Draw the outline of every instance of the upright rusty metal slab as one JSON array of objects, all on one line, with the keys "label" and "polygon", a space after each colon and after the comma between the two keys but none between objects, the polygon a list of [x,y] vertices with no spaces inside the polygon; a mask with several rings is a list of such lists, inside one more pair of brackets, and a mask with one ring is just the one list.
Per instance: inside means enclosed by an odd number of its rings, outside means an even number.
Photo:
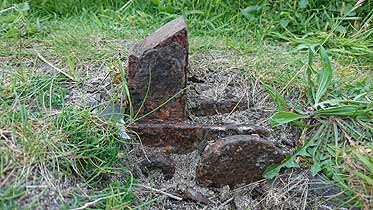
[{"label": "upright rusty metal slab", "polygon": [[135,45],[129,54],[127,65],[127,74],[128,84],[131,95],[132,103],[136,111],[140,110],[140,114],[145,114],[158,109],[141,121],[181,121],[185,119],[186,99],[182,91],[186,88],[188,55],[188,45],[186,23],[181,17],[166,24],[146,38],[142,42]]},{"label": "upright rusty metal slab", "polygon": [[200,125],[182,122],[178,123],[172,123],[166,122],[164,123],[142,123],[129,125],[127,128],[137,133],[140,137],[143,144],[149,146],[162,147],[166,152],[183,154],[191,152],[198,149],[204,142],[213,140],[230,135],[243,135],[256,134],[260,136],[266,136],[270,133],[265,129],[261,127],[242,124],[218,125]]}]

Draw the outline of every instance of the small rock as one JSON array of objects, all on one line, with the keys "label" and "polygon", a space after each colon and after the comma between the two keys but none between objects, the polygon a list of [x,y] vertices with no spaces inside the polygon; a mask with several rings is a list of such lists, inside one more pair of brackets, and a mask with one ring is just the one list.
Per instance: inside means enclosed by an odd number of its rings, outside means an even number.
[{"label": "small rock", "polygon": [[148,174],[148,171],[159,169],[161,170],[164,176],[165,180],[169,180],[170,179],[174,176],[176,164],[172,158],[167,155],[163,153],[154,153],[148,155],[148,159],[141,161],[140,166],[141,170],[145,175]]},{"label": "small rock", "polygon": [[185,189],[183,193],[184,197],[184,199],[189,200],[191,200],[199,203],[206,204],[206,205],[210,203],[210,200],[207,198],[208,197],[195,189],[193,188],[188,187],[190,188]]},{"label": "small rock", "polygon": [[262,174],[267,166],[281,161],[283,157],[282,153],[275,147],[273,143],[261,138],[257,135],[236,135],[220,139],[206,147],[197,166],[196,173],[196,179],[199,185],[204,186],[222,187],[223,185],[235,186],[241,183],[248,183],[256,181],[262,178]]}]

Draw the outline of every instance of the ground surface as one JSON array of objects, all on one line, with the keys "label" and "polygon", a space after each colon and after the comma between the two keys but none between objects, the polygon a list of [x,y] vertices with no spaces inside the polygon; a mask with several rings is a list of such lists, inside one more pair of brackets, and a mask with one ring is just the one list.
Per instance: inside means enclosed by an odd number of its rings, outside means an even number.
[{"label": "ground surface", "polygon": [[[286,174],[274,183],[262,180],[248,185],[242,185],[231,189],[227,186],[220,188],[203,188],[196,183],[195,171],[201,151],[195,151],[189,154],[179,155],[175,154],[170,157],[176,164],[175,174],[171,179],[167,179],[160,169],[144,172],[141,168],[141,162],[146,160],[147,156],[151,159],[153,154],[158,154],[156,149],[137,145],[133,149],[128,162],[134,163],[131,167],[141,185],[149,186],[180,197],[185,200],[179,201],[168,196],[163,195],[152,204],[153,209],[243,209],[296,209],[300,209],[306,206],[318,205],[332,206],[322,199],[322,194],[327,192],[328,184],[320,179],[311,178],[307,171]],[[272,142],[284,152],[292,151],[299,138],[299,131],[286,126],[272,130],[268,120],[273,104],[269,101],[266,92],[259,86],[254,88],[255,82],[244,78],[240,73],[234,70],[224,68],[224,63],[228,61],[226,56],[218,55],[211,55],[201,61],[201,56],[192,57],[191,64],[189,68],[190,77],[198,78],[197,83],[189,82],[192,88],[188,93],[189,112],[194,105],[205,99],[221,101],[231,99],[247,102],[241,110],[230,113],[218,114],[206,117],[194,116],[191,112],[189,116],[191,122],[219,124],[243,123],[265,127],[271,131],[270,136],[266,139]],[[160,194],[151,190],[143,189],[137,193],[145,204]],[[203,69],[208,65],[210,69]],[[320,188],[318,192],[313,189]]]},{"label": "ground surface", "polygon": [[[198,187],[195,182],[195,169],[199,156],[198,152],[194,152],[188,155],[175,155],[171,157],[177,162],[175,177],[165,182],[163,174],[156,170],[146,176],[139,172],[138,165],[144,158],[143,151],[154,152],[152,148],[144,148],[136,142],[134,146],[126,146],[118,155],[122,154],[126,161],[120,161],[116,164],[129,166],[136,179],[136,183],[174,194],[184,198],[183,193],[188,189],[199,192],[203,198],[209,198],[209,203],[199,203],[198,198],[191,198],[186,197],[187,201],[177,201],[152,190],[140,188],[134,191],[140,201],[139,205],[145,208],[147,206],[153,209],[192,209],[201,208],[214,209],[218,208],[223,209],[303,208],[301,206],[323,205],[319,194],[313,194],[307,191],[314,186],[322,185],[322,180],[312,180],[307,171],[285,174],[273,183],[261,181],[235,189],[210,189]],[[241,56],[232,51],[219,50],[194,53],[190,56],[189,77],[198,78],[198,83],[189,82],[191,89],[188,93],[188,107],[192,107],[203,99],[218,100],[233,98],[242,103],[246,102],[244,110],[231,113],[221,114],[205,117],[196,117],[190,114],[190,121],[202,123],[245,123],[262,126],[271,130],[271,136],[268,138],[284,151],[290,152],[296,144],[299,138],[299,132],[289,127],[281,127],[273,130],[269,124],[268,119],[275,108],[269,96],[250,72],[244,76],[238,71],[250,64],[243,61]],[[64,106],[83,107],[103,117],[102,121],[110,118],[117,120],[123,117],[120,112],[120,100],[114,104],[112,98],[119,92],[114,80],[118,73],[105,64],[88,64],[78,71],[83,75],[80,83],[76,83],[67,81],[60,84],[65,91],[64,100]],[[25,179],[28,186],[22,196],[17,197],[17,203],[27,207],[33,204],[46,209],[60,209],[64,203],[71,207],[74,198],[72,193],[81,194],[87,194],[95,192],[75,175],[67,176],[57,171],[53,174],[49,174],[48,165],[37,165],[29,168],[31,175],[26,175]],[[55,69],[32,56],[20,65],[29,67],[23,71],[29,75],[46,75],[53,76],[58,74]],[[4,185],[18,179],[24,172],[20,168],[11,170],[2,181]],[[125,63],[125,54],[134,41],[115,41],[118,45],[117,51],[124,54],[121,61]],[[12,59],[4,57],[2,63],[3,68],[13,69],[17,67],[12,63]],[[47,109],[47,113],[51,115],[61,114],[61,107],[51,110]],[[126,179],[127,173],[116,175],[116,179]],[[49,58],[50,62],[57,64],[59,60]],[[254,52],[250,57],[255,61],[256,57]],[[297,99],[294,94],[291,99],[296,103]],[[284,50],[285,56],[291,56]],[[112,179],[111,174],[105,179]],[[95,189],[100,191],[100,185]],[[25,51],[32,52],[32,48]],[[42,119],[38,123],[45,123]],[[7,73],[12,74],[11,69]],[[322,189],[328,186],[321,186]],[[321,202],[316,204],[312,202]]]},{"label": "ground surface", "polygon": [[[139,5],[129,15],[123,12],[127,7],[114,11],[104,9],[97,13],[82,11],[75,15],[55,16],[40,10],[27,16],[23,13],[0,13],[1,21],[0,53],[0,209],[121,209],[284,209],[341,208],[346,200],[353,200],[352,205],[369,208],[372,192],[368,181],[362,185],[347,171],[343,184],[348,183],[347,195],[326,182],[322,176],[311,176],[309,171],[310,161],[306,160],[303,168],[286,170],[274,180],[263,180],[235,189],[208,189],[196,187],[193,177],[195,164],[199,157],[198,153],[171,156],[176,162],[176,174],[171,180],[166,181],[160,171],[152,171],[146,175],[138,170],[138,164],[144,157],[144,151],[151,153],[153,149],[145,148],[137,142],[130,142],[121,135],[124,126],[120,119],[128,119],[128,105],[124,66],[129,48],[162,24],[175,17],[175,14],[167,16],[164,12],[154,16]],[[245,109],[229,114],[221,114],[209,117],[196,117],[191,114],[189,120],[199,122],[239,122],[259,124],[271,130],[270,140],[286,152],[292,153],[295,144],[304,142],[299,128],[287,125],[271,128],[268,117],[277,109],[274,103],[261,84],[266,83],[280,90],[286,99],[296,106],[305,102],[304,91],[306,82],[303,76],[306,66],[308,46],[328,40],[330,59],[335,70],[335,82],[330,92],[335,93],[347,89],[347,95],[354,96],[360,93],[356,89],[372,92],[371,83],[373,64],[371,60],[371,29],[362,28],[356,36],[349,39],[332,30],[308,35],[303,38],[290,35],[285,39],[275,39],[282,34],[265,33],[271,29],[266,26],[253,27],[242,19],[236,24],[233,19],[214,22],[215,16],[200,20],[198,11],[191,10],[188,15],[190,50],[189,80],[191,87],[188,93],[190,109],[204,97],[216,100],[235,97],[246,105]],[[369,169],[351,157],[350,148],[348,143],[329,147],[347,161],[339,166],[368,174]],[[373,148],[370,140],[359,144],[360,139],[353,136],[342,142],[356,141],[363,155],[371,156]],[[21,40],[18,25],[25,18],[26,35]],[[164,192],[187,199],[178,202]],[[17,24],[5,25],[13,18]],[[320,61],[317,57],[314,65],[321,66]],[[185,195],[187,191],[198,196]],[[221,17],[218,9],[216,17]],[[342,199],[342,203],[334,200]],[[205,198],[210,200],[207,204]]]}]

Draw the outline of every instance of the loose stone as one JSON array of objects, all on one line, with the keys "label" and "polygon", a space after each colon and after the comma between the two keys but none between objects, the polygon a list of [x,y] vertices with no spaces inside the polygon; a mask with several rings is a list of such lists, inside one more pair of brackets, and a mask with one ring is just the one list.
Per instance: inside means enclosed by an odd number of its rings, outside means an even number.
[{"label": "loose stone", "polygon": [[257,135],[236,135],[219,139],[214,143],[207,146],[204,151],[196,170],[196,179],[199,185],[204,186],[222,187],[223,186],[228,185],[233,187],[239,184],[253,182],[261,179],[265,168],[273,163],[276,163],[282,160],[282,153],[270,142]]}]

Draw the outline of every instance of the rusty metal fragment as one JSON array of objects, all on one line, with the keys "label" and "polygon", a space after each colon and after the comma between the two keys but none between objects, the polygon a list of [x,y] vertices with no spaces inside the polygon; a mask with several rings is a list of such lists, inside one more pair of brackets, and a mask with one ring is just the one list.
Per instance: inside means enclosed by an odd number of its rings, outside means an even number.
[{"label": "rusty metal fragment", "polygon": [[172,120],[182,121],[185,117],[185,96],[182,91],[186,88],[187,72],[188,45],[186,23],[181,17],[166,24],[145,39],[140,43],[136,44],[130,51],[127,63],[127,74],[128,86],[131,93],[131,97],[132,103],[136,112],[140,109],[140,114],[143,115],[157,109],[157,110],[145,118],[144,121],[159,120],[167,121]]},{"label": "rusty metal fragment", "polygon": [[265,168],[271,164],[279,162],[283,159],[282,153],[275,147],[273,143],[269,142],[257,135],[236,135],[219,139],[214,143],[207,146],[204,151],[196,170],[196,179],[198,184],[206,187],[210,186],[217,187],[228,185],[233,187],[242,183],[249,183],[261,179]]},{"label": "rusty metal fragment", "polygon": [[[136,133],[140,138],[143,144],[147,146],[160,147],[163,152],[185,154],[196,150],[203,151],[196,170],[196,180],[202,186],[210,186],[219,187],[227,185],[232,186],[242,183],[255,181],[261,178],[263,171],[268,165],[281,161],[283,157],[282,153],[270,142],[265,139],[269,135],[269,131],[264,128],[257,126],[242,124],[216,125],[188,123],[186,119],[186,97],[184,93],[187,81],[188,45],[186,23],[181,17],[166,24],[132,48],[127,61],[127,81],[131,96],[131,100],[135,113],[140,113],[137,117],[146,116],[136,123],[127,125],[126,128]],[[223,100],[198,100],[194,107],[190,107],[190,112],[196,116],[206,116],[231,112],[235,110],[243,110],[247,108],[247,102],[238,100],[234,98]],[[161,169],[167,179],[171,179],[175,171],[175,161],[164,153],[149,155],[149,159],[140,163],[142,171],[157,169]],[[198,192],[188,190],[184,193],[186,198],[202,203],[209,203],[208,199]],[[204,82],[195,78],[194,82]]]},{"label": "rusty metal fragment", "polygon": [[129,125],[127,128],[137,133],[140,137],[143,144],[149,146],[161,147],[165,149],[165,151],[172,153],[178,153],[182,154],[191,152],[199,148],[199,145],[204,141],[210,141],[222,137],[233,135],[240,135],[257,134],[261,136],[265,136],[270,135],[268,131],[262,127],[242,124],[216,125],[204,125],[190,124],[181,122],[177,123],[166,122],[164,123],[141,123]]}]

